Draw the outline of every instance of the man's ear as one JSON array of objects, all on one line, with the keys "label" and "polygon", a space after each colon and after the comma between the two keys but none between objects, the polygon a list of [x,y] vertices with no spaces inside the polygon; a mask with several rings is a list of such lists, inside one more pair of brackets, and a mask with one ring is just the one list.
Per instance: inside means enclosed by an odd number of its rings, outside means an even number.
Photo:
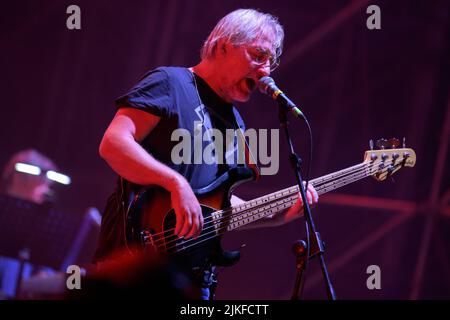
[{"label": "man's ear", "polygon": [[224,39],[220,39],[217,44],[217,46],[219,54],[224,55],[226,55],[227,51],[227,48],[229,44],[229,42]]}]

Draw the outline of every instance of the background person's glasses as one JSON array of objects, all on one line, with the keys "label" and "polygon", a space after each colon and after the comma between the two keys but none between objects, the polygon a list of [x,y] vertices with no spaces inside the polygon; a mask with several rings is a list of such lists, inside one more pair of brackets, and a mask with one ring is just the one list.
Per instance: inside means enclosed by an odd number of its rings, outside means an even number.
[{"label": "background person's glasses", "polygon": [[68,176],[53,170],[44,170],[39,167],[35,165],[28,164],[19,162],[18,161],[15,165],[15,170],[18,172],[24,173],[37,176],[44,174],[49,180],[60,183],[65,185],[69,185],[71,182],[71,178]]}]

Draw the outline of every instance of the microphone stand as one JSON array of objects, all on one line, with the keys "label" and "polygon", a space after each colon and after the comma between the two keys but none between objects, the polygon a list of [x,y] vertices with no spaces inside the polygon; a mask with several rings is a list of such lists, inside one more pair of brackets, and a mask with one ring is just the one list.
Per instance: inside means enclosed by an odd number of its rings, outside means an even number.
[{"label": "microphone stand", "polygon": [[[307,199],[305,188],[300,171],[300,167],[302,162],[301,158],[295,153],[292,141],[289,133],[287,117],[288,106],[279,100],[279,115],[280,125],[284,130],[286,136],[290,151],[289,157],[292,168],[294,170],[299,190],[302,196],[304,215],[306,220],[307,238],[306,243],[303,241],[299,241],[295,243],[293,248],[297,258],[296,263],[297,275],[291,300],[298,300],[299,298],[298,290],[302,285],[302,280],[303,272],[306,268],[307,260],[315,255],[319,256],[320,263],[324,280],[326,285],[327,296],[329,300],[336,300],[336,295],[330,279],[324,258],[324,244],[315,226]],[[307,242],[310,246],[306,245]]]}]

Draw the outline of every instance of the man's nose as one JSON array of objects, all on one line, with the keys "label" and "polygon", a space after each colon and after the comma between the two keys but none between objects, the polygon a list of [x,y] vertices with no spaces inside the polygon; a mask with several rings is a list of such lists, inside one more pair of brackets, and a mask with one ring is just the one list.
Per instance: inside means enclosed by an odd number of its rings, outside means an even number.
[{"label": "man's nose", "polygon": [[265,64],[260,66],[257,71],[258,77],[259,78],[267,76],[269,76],[271,71],[270,68],[270,63],[265,63]]}]

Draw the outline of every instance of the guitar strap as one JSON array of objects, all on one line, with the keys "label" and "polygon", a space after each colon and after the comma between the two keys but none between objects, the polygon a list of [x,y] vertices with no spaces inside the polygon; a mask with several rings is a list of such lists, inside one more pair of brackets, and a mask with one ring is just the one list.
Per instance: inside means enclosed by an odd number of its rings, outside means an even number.
[{"label": "guitar strap", "polygon": [[238,128],[236,131],[239,136],[238,138],[242,142],[237,142],[243,144],[245,149],[245,154],[244,154],[246,166],[250,168],[253,172],[254,174],[255,180],[259,180],[261,175],[259,167],[258,167],[256,159],[255,159],[247,142],[245,136],[242,132],[241,128]]},{"label": "guitar strap", "polygon": [[[256,159],[251,151],[244,134],[238,124],[234,116],[232,120],[232,124],[228,121],[219,115],[213,110],[209,108],[205,105],[204,105],[208,112],[212,112],[218,117],[225,123],[234,128],[237,136],[236,136],[238,147],[238,163],[241,156],[239,153],[243,145],[244,149],[244,161],[246,166],[252,170],[255,178],[255,180],[259,180],[260,176],[261,176],[259,167],[258,167]],[[196,96],[200,105],[203,104],[201,99],[197,85],[197,82],[195,78],[196,74],[188,69],[190,74],[192,78],[193,85],[193,90],[195,90],[194,96]],[[206,116],[203,113],[203,122]],[[203,107],[201,110],[203,111]]]}]

